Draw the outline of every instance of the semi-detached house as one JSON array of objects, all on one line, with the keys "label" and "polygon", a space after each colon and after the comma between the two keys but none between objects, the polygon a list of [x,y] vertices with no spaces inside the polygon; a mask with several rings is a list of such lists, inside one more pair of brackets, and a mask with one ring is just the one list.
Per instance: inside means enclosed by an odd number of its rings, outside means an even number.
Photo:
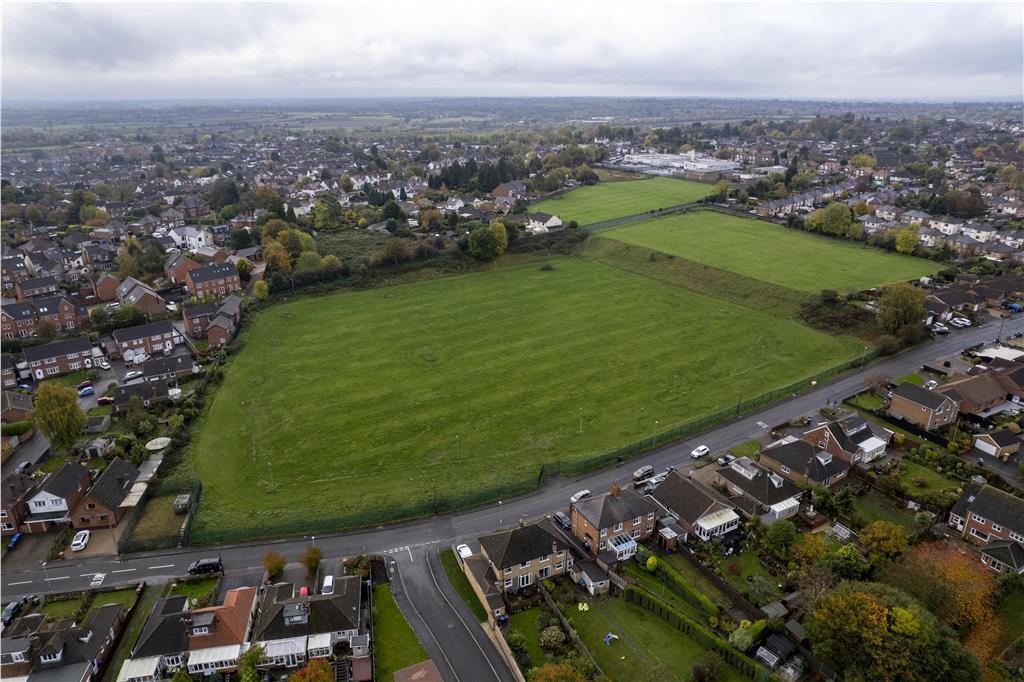
[{"label": "semi-detached house", "polygon": [[140,353],[148,354],[173,352],[174,346],[184,342],[183,338],[169,321],[164,320],[135,326],[115,331],[113,335],[117,351],[126,361],[130,361]]},{"label": "semi-detached house", "polygon": [[515,528],[480,537],[481,555],[489,562],[490,570],[489,579],[495,582],[498,589],[504,593],[517,591],[549,577],[567,573],[574,560],[568,543],[564,541],[546,518],[534,523],[521,525]]},{"label": "semi-detached house", "polygon": [[42,380],[92,367],[92,345],[87,335],[55,342],[43,345],[26,348],[23,353],[33,377],[37,380]]},{"label": "semi-detached house", "polygon": [[964,539],[977,544],[982,544],[981,559],[986,566],[997,573],[1013,572],[1024,573],[1024,500],[991,486],[971,483],[966,487],[964,493],[950,511],[948,525],[958,531]]},{"label": "semi-detached house", "polygon": [[571,531],[591,555],[600,557],[608,564],[628,559],[636,553],[637,544],[650,538],[654,532],[657,505],[628,489],[623,490],[614,485],[609,493],[582,500],[571,506]]}]

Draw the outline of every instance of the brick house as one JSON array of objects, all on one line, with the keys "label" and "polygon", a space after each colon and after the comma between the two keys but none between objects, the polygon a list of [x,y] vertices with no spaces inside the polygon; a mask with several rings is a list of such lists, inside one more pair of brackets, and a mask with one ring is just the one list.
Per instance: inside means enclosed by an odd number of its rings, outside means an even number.
[{"label": "brick house", "polygon": [[887,411],[889,415],[906,421],[928,431],[934,431],[953,422],[958,414],[958,402],[948,395],[907,382],[903,382],[892,391]]},{"label": "brick house", "polygon": [[848,463],[869,462],[885,454],[886,448],[894,432],[874,424],[857,413],[848,413],[831,422],[807,431],[803,436],[804,440]]},{"label": "brick house", "polygon": [[985,418],[991,415],[993,410],[1016,397],[1020,398],[1020,388],[1002,374],[995,372],[986,372],[972,376],[958,375],[937,391],[957,401],[959,412],[965,415]]},{"label": "brick house", "polygon": [[4,391],[0,397],[0,421],[10,423],[30,420],[34,406],[33,397],[34,396],[15,391]]},{"label": "brick house", "polygon": [[769,524],[777,520],[794,515],[799,511],[800,501],[804,491],[791,481],[771,470],[757,464],[747,457],[740,457],[728,465],[715,470],[715,481],[729,491],[729,502],[749,517],[759,516],[764,524]]},{"label": "brick house", "polygon": [[759,461],[761,465],[785,477],[796,484],[809,486],[818,485],[828,488],[845,479],[851,466],[851,461],[835,455],[827,450],[817,447],[806,440],[798,439],[792,436],[787,437],[773,443],[761,451]]},{"label": "brick house", "polygon": [[1009,460],[1010,456],[1018,452],[1021,444],[1020,437],[1006,429],[1001,429],[989,433],[973,435],[973,446],[980,451],[1000,459],[1005,462]]},{"label": "brick house", "polygon": [[94,284],[94,291],[96,296],[99,301],[104,302],[112,301],[116,299],[117,289],[122,283],[114,277],[108,274],[101,274]]},{"label": "brick house", "polygon": [[144,283],[132,277],[128,277],[118,286],[115,294],[118,301],[124,305],[134,306],[148,316],[163,315],[166,311],[166,301],[150,287]]},{"label": "brick house", "polygon": [[0,328],[3,338],[9,339],[31,337],[36,335],[35,309],[31,303],[20,302],[8,304],[0,307]]},{"label": "brick house", "polygon": [[210,346],[224,346],[234,337],[241,315],[241,298],[231,295],[218,304],[210,303],[187,307],[183,309],[183,318],[187,333],[194,338],[200,338],[209,337]]},{"label": "brick house", "polygon": [[59,332],[71,331],[87,325],[89,320],[88,316],[83,309],[79,309],[67,299],[62,296],[35,299],[32,301],[37,319],[37,324],[47,321]]},{"label": "brick house", "polygon": [[93,244],[82,247],[82,252],[84,263],[89,266],[93,273],[106,272],[114,270],[116,257],[118,252],[116,248],[107,244]]},{"label": "brick house", "polygon": [[120,413],[129,409],[132,399],[137,397],[144,408],[154,404],[164,402],[170,398],[167,384],[162,382],[155,382],[146,382],[117,386],[114,390],[114,411]]},{"label": "brick house", "polygon": [[27,533],[45,532],[59,525],[70,522],[70,513],[84,497],[90,486],[91,479],[89,470],[73,462],[68,462],[55,472],[47,475],[37,487],[26,503],[28,514],[22,521],[21,531]]},{"label": "brick house", "polygon": [[16,283],[29,278],[29,273],[23,258],[20,256],[2,257],[2,265],[0,265],[0,270],[2,270],[2,287],[5,294],[15,291]]},{"label": "brick house", "polygon": [[700,540],[707,540],[725,535],[740,527],[740,518],[731,506],[719,500],[714,493],[681,472],[674,469],[666,478],[664,482],[655,489],[651,496],[666,513],[675,519],[678,529],[670,529],[672,533],[661,533],[670,549],[680,540],[684,541],[691,535]]},{"label": "brick house", "polygon": [[205,266],[189,270],[186,274],[186,285],[190,295],[198,299],[209,296],[216,297],[222,296],[241,289],[240,277],[234,263],[225,262],[218,264]]},{"label": "brick house", "polygon": [[544,519],[530,524],[523,524],[515,528],[480,537],[481,554],[489,563],[490,571],[489,575],[502,593],[513,592],[546,578],[567,573],[574,561],[569,545],[551,525],[549,520]]},{"label": "brick house", "polygon": [[237,661],[242,652],[242,646],[246,641],[250,626],[257,610],[257,587],[243,587],[227,591],[222,605],[196,609],[192,611],[189,626],[187,670],[191,675],[206,675],[231,673],[237,670]]},{"label": "brick house", "polygon": [[176,284],[183,284],[186,280],[186,273],[190,270],[200,267],[200,264],[181,252],[177,252],[168,256],[164,264],[164,272],[167,279]]},{"label": "brick house", "polygon": [[92,367],[92,346],[89,336],[82,336],[27,348],[22,352],[33,376],[37,381],[74,372]]},{"label": "brick house", "polygon": [[144,363],[142,369],[144,379],[148,382],[162,381],[166,383],[172,383],[178,378],[191,375],[199,372],[199,367],[194,364],[190,355],[161,356],[152,357]]},{"label": "brick house", "polygon": [[22,280],[15,283],[15,292],[18,300],[24,300],[35,297],[53,295],[59,292],[60,277],[54,275],[46,275],[48,276],[36,277]]},{"label": "brick house", "polygon": [[193,338],[205,338],[207,329],[211,321],[218,313],[220,306],[215,303],[205,303],[191,306],[184,306],[182,312],[183,319],[187,334]]},{"label": "brick house", "polygon": [[16,370],[16,361],[13,355],[5,353],[0,356],[0,376],[2,376],[2,388],[5,390],[16,388],[18,381]]},{"label": "brick house", "polygon": [[[1024,551],[1024,500],[991,486],[971,483],[966,487],[964,493],[950,511],[947,523],[965,539],[976,544],[985,544],[981,557],[986,566],[1000,574],[1009,570],[1017,570],[1012,562],[1003,560],[1021,556]],[[1015,548],[1007,547],[1010,543],[1019,545]]]},{"label": "brick house", "polygon": [[629,489],[623,490],[614,484],[609,492],[599,496],[585,499],[571,506],[570,515],[572,533],[583,545],[584,549],[594,556],[609,553],[601,558],[608,564],[627,559],[635,554],[637,543],[646,541],[654,534],[656,505]]},{"label": "brick house", "polygon": [[104,470],[81,500],[75,506],[71,514],[71,523],[75,529],[115,527],[125,515],[130,512],[131,508],[120,506],[128,495],[139,474],[138,469],[116,456]]},{"label": "brick house", "polygon": [[27,502],[34,492],[35,482],[31,479],[21,474],[11,473],[0,484],[0,532],[5,536],[13,534],[18,531],[24,519],[28,514]]},{"label": "brick house", "polygon": [[174,346],[183,342],[183,338],[173,326],[170,321],[162,320],[118,330],[113,333],[113,338],[119,355],[127,361],[131,361],[139,352],[151,355],[155,353],[173,353]]}]

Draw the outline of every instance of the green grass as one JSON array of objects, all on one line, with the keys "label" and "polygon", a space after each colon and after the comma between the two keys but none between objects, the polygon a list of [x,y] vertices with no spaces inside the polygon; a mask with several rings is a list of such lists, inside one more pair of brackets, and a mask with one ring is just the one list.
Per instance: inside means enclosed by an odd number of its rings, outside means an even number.
[{"label": "green grass", "polygon": [[796,231],[767,222],[708,211],[696,211],[632,224],[602,232],[600,238],[611,238],[681,257],[799,291],[816,292],[826,287],[841,291],[860,290],[901,280],[908,280],[936,272],[938,265],[924,260],[885,252],[878,249]]},{"label": "green grass", "polygon": [[697,609],[686,602],[674,592],[658,577],[642,568],[635,561],[629,561],[622,565],[622,571],[629,578],[636,580],[641,588],[657,596],[688,616],[701,623],[706,622],[707,616]]},{"label": "green grass", "polygon": [[192,600],[201,603],[206,599],[213,595],[218,582],[218,578],[209,578],[191,582],[179,582],[172,588],[168,588],[168,596],[185,596]]},{"label": "green grass", "polygon": [[729,451],[737,457],[745,457],[754,458],[764,447],[758,439],[751,439],[729,449]]},{"label": "green grass", "polygon": [[1000,623],[1001,633],[996,642],[994,653],[1000,653],[1016,639],[1024,634],[1024,589],[1019,588],[1007,594],[998,605],[996,612],[996,617]]},{"label": "green grass", "polygon": [[487,621],[487,612],[481,603],[465,575],[462,571],[452,549],[441,552],[440,557],[444,571],[448,580],[462,599],[469,607],[479,622]]},{"label": "green grass", "polygon": [[49,621],[57,621],[72,618],[81,605],[81,599],[67,599],[63,600],[49,602],[42,605],[39,610],[42,615]]},{"label": "green grass", "polygon": [[80,383],[90,378],[90,374],[94,372],[91,370],[82,370],[74,372],[41,382],[46,383],[51,382],[70,387],[75,387]]},{"label": "green grass", "polygon": [[51,455],[38,464],[38,470],[44,473],[53,473],[60,469],[68,460],[66,457],[62,456]]},{"label": "green grass", "polygon": [[899,378],[896,383],[907,382],[919,386],[924,386],[925,380],[921,376],[915,373],[911,373]]},{"label": "green grass", "polygon": [[508,628],[517,630],[525,636],[526,650],[533,667],[539,667],[549,660],[539,643],[540,633],[537,627],[537,618],[542,612],[540,607],[534,607],[509,616]]},{"label": "green grass", "polygon": [[731,600],[717,587],[696,567],[687,559],[677,553],[659,556],[659,561],[665,561],[706,596],[721,607],[731,607]]},{"label": "green grass", "polygon": [[86,615],[99,608],[111,604],[120,604],[126,611],[136,599],[136,592],[134,588],[129,588],[108,592],[98,593],[94,599]]},{"label": "green grass", "polygon": [[395,601],[388,584],[380,584],[373,587],[374,613],[373,646],[376,671],[376,678],[385,682],[392,680],[395,672],[412,665],[425,661],[428,657],[423,647]]},{"label": "green grass", "polygon": [[865,410],[871,410],[878,409],[884,406],[884,399],[871,392],[865,392],[857,395],[848,401],[850,404]]},{"label": "green grass", "polygon": [[98,416],[109,415],[113,414],[114,409],[114,405],[110,404],[111,405],[99,405],[92,408],[88,411],[88,416]]},{"label": "green grass", "polygon": [[[699,661],[706,651],[701,645],[653,614],[618,597],[614,599],[591,600],[589,612],[573,611],[570,615],[578,635],[604,672],[612,680],[633,680],[640,679],[684,682],[692,679],[691,673],[694,664]],[[720,681],[745,680],[744,676],[730,666],[723,666]],[[609,631],[620,637],[607,646],[602,640]]]},{"label": "green grass", "polygon": [[[901,466],[907,471],[899,479],[904,488],[911,493],[925,491],[945,490],[957,488],[960,484],[943,476],[935,470],[921,465],[904,458],[901,462]],[[921,479],[927,484],[922,487],[915,484],[915,479]]]},{"label": "green grass", "polygon": [[178,534],[186,516],[175,514],[172,503],[177,495],[164,495],[149,499],[136,525],[131,532],[131,539],[138,541],[146,541],[159,539]]},{"label": "green grass", "polygon": [[104,682],[112,682],[117,679],[119,671],[139,637],[146,620],[160,594],[161,590],[151,586],[145,588],[139,602],[128,623],[111,661],[103,678]]},{"label": "green grass", "polygon": [[856,498],[854,502],[854,509],[867,524],[876,521],[886,521],[894,523],[900,526],[908,537],[916,535],[919,530],[913,519],[913,513],[905,509],[897,503],[876,490],[873,490],[866,495]]},{"label": "green grass", "polygon": [[661,177],[640,180],[604,183],[581,187],[558,197],[540,202],[531,206],[529,212],[544,212],[558,216],[565,223],[575,219],[581,226],[625,216],[634,215],[697,201],[713,192],[712,185]]},{"label": "green grass", "polygon": [[[782,593],[777,584],[783,580],[778,576],[771,576],[768,571],[751,549],[745,549],[738,554],[730,557],[721,557],[718,562],[722,577],[745,596],[749,587],[748,577],[759,576],[767,580],[773,587],[772,591],[774,598],[782,597]],[[738,574],[733,574],[728,567],[735,563],[739,569]]]},{"label": "green grass", "polygon": [[[294,533],[336,519],[375,523],[433,511],[435,499],[453,498],[467,504],[533,486],[541,465],[554,461],[579,461],[733,405],[854,358],[860,345],[851,338],[827,335],[763,311],[732,304],[582,258],[560,258],[548,272],[533,264],[356,292],[342,292],[280,305],[263,311],[246,333],[244,349],[232,359],[189,454],[205,490],[195,528],[224,537],[239,528],[266,534],[268,527]],[[752,329],[762,350],[751,352]]]}]

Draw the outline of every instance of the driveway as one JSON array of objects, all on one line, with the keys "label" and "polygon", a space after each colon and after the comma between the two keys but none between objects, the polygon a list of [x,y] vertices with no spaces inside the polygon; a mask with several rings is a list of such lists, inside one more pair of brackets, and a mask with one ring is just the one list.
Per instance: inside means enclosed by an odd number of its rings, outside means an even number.
[{"label": "driveway", "polygon": [[3,538],[4,551],[2,564],[3,572],[28,570],[37,571],[41,569],[42,562],[47,561],[51,549],[56,539],[56,533],[39,533],[35,534],[24,534],[14,550],[8,551],[6,547],[9,537]]},{"label": "driveway", "polygon": [[12,473],[21,462],[28,462],[35,465],[46,457],[50,449],[50,444],[47,438],[40,432],[37,429],[35,435],[27,441],[19,446],[2,466],[2,477],[5,478]]}]

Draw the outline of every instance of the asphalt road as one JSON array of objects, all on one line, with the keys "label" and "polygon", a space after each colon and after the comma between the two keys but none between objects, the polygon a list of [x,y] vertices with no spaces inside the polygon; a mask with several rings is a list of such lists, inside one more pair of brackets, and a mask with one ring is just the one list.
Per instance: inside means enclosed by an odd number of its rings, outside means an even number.
[{"label": "asphalt road", "polygon": [[[536,518],[567,507],[570,494],[584,487],[596,492],[608,489],[612,483],[629,484],[632,470],[646,463],[660,470],[670,465],[685,469],[694,465],[688,453],[699,444],[707,445],[714,454],[765,433],[760,424],[776,424],[820,408],[830,399],[842,399],[862,389],[866,377],[881,372],[895,378],[942,360],[971,345],[994,340],[998,327],[992,324],[960,330],[899,355],[866,365],[862,370],[846,375],[686,440],[667,444],[636,459],[572,479],[555,478],[531,493],[497,503],[444,516],[331,535],[317,535],[316,543],[327,557],[349,557],[367,553],[389,553],[394,560],[391,565],[399,574],[399,604],[445,678],[460,680],[506,679],[508,671],[493,661],[497,655],[490,644],[478,638],[471,619],[466,623],[467,610],[451,593],[438,563],[427,558],[436,555],[437,548],[465,541],[476,547],[475,537],[524,519]],[[274,550],[294,562],[309,541],[308,537],[237,545],[169,550],[117,559],[111,557],[53,562],[33,570],[3,571],[2,586],[4,599],[25,594],[85,589],[99,573],[104,586],[170,579],[184,574],[190,561],[206,556],[221,555],[228,575],[258,570],[264,552]],[[1004,336],[1024,331],[1024,316],[1004,325]]]}]

